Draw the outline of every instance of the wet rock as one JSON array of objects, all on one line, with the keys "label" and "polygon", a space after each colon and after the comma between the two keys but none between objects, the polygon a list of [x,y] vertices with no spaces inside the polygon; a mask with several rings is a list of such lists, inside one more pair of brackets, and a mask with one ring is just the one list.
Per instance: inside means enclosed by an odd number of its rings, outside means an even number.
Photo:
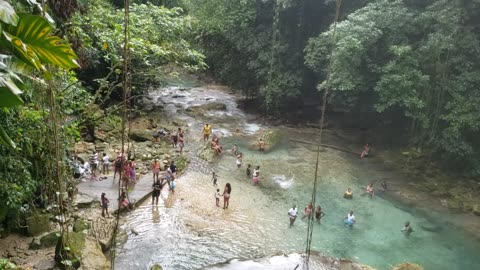
[{"label": "wet rock", "polygon": [[154,264],[150,269],[151,270],[163,270],[163,267],[158,264]]},{"label": "wet rock", "polygon": [[74,200],[74,205],[79,208],[90,208],[94,203],[98,203],[98,200],[91,197],[87,195],[79,193],[80,194],[77,194]]},{"label": "wet rock", "polygon": [[258,144],[260,139],[262,139],[265,143],[265,151],[267,152],[273,149],[274,148],[281,142],[282,138],[280,131],[280,130],[275,129],[272,129],[268,130],[262,130],[257,133],[255,137],[255,140],[250,143],[249,145],[249,149],[254,150],[259,150],[259,148]]},{"label": "wet rock", "polygon": [[33,214],[33,215],[29,217],[26,219],[27,229],[28,235],[33,236],[37,236],[49,231],[50,230],[50,226],[49,215],[45,214]]},{"label": "wet rock", "polygon": [[403,263],[393,267],[393,269],[391,270],[422,270],[425,269],[416,264],[412,263]]},{"label": "wet rock", "polygon": [[224,103],[218,102],[210,102],[208,103],[203,105],[195,106],[190,107],[185,110],[188,114],[194,116],[199,115],[203,115],[208,111],[212,110],[217,111],[224,111],[228,108],[227,107]]}]

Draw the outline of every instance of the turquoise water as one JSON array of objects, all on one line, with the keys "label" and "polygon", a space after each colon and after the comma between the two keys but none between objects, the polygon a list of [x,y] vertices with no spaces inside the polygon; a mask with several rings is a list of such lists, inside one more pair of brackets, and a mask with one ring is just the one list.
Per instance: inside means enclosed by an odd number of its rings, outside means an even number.
[{"label": "turquoise water", "polygon": [[[280,253],[290,253],[306,250],[307,221],[298,217],[294,226],[289,229],[287,211],[295,203],[301,212],[310,200],[316,154],[311,146],[288,142],[287,138],[312,139],[312,131],[281,128],[286,139],[280,146],[265,154],[247,149],[253,137],[249,135],[222,137],[221,142],[225,148],[231,148],[236,142],[245,155],[242,169],[236,169],[235,157],[227,152],[211,165],[195,158],[194,152],[201,146],[198,139],[201,121],[178,116],[189,121],[187,152],[193,160],[186,174],[177,181],[176,195],[170,196],[164,191],[161,204],[156,208],[146,204],[131,214],[123,225],[123,229],[134,228],[140,235],[131,235],[120,250],[115,263],[115,269],[147,269],[155,263],[161,263],[167,269],[199,269],[234,258],[258,258]],[[447,223],[456,216],[418,207],[410,208],[395,201],[386,194],[371,199],[367,196],[362,196],[362,186],[371,181],[378,181],[381,173],[372,171],[371,159],[360,160],[355,156],[329,149],[321,153],[317,201],[326,213],[321,224],[315,224],[311,248],[331,256],[348,258],[381,269],[388,269],[393,265],[403,262],[416,262],[426,269],[451,270],[477,269],[480,264],[480,243],[476,239]],[[226,115],[238,117],[237,121],[222,122],[214,123],[214,132],[228,134],[238,127],[255,132],[255,121],[246,121],[246,116],[236,108],[232,97],[226,93],[200,89],[201,98],[210,95],[229,104]],[[229,209],[224,210],[215,206],[214,191],[211,180],[211,171],[218,172],[220,192],[227,181],[231,183],[233,190]],[[245,175],[245,167],[247,163],[261,166],[260,185],[255,187]],[[354,210],[357,222],[353,228],[345,227],[342,220],[349,210]],[[411,221],[414,231],[410,237],[405,237],[400,231],[406,221]],[[354,200],[345,200],[341,196],[348,186],[354,190]],[[187,99],[199,102],[194,92]]]}]

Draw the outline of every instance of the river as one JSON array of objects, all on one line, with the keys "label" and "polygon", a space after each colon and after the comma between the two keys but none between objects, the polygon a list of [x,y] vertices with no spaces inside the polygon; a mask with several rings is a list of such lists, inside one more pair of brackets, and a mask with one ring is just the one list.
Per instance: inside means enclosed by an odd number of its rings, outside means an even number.
[{"label": "river", "polygon": [[[235,258],[251,259],[265,257],[280,253],[293,253],[306,249],[307,221],[298,218],[294,226],[289,229],[287,211],[295,203],[301,212],[311,198],[316,156],[313,146],[290,142],[289,138],[311,140],[316,137],[316,129],[280,127],[285,140],[271,151],[266,153],[248,150],[247,145],[259,129],[271,128],[261,121],[237,108],[236,97],[223,88],[208,85],[192,88],[169,87],[151,92],[151,96],[165,103],[165,109],[172,119],[180,119],[188,123],[186,150],[192,161],[185,174],[178,179],[175,196],[164,192],[158,207],[146,204],[131,213],[124,222],[122,229],[134,228],[140,234],[129,236],[127,241],[119,248],[115,262],[115,269],[147,269],[156,262],[169,270],[200,269]],[[456,270],[475,269],[480,265],[479,240],[447,222],[455,218],[454,214],[436,211],[427,207],[410,207],[385,195],[371,199],[367,196],[362,196],[362,187],[372,180],[378,182],[388,176],[380,168],[376,170],[371,158],[360,160],[358,156],[330,149],[320,152],[319,183],[316,197],[326,214],[321,223],[314,226],[312,249],[330,256],[348,258],[381,269],[390,269],[392,265],[404,262],[418,263],[428,270]],[[224,149],[230,149],[236,142],[244,156],[242,168],[237,170],[234,156],[226,152],[212,164],[208,164],[194,155],[203,146],[200,135],[204,121],[212,123],[214,133],[219,135]],[[232,184],[232,194],[229,209],[224,210],[215,206],[214,189],[211,179],[212,170],[219,174],[219,186],[221,193],[226,182]],[[184,113],[184,109],[190,106],[205,104],[213,101],[221,102],[227,105],[226,111],[214,111],[192,118]],[[260,185],[255,187],[245,175],[245,164],[259,165],[261,170]],[[357,224],[351,229],[343,225],[342,219],[351,209],[355,212]],[[411,221],[414,231],[408,239],[400,231],[405,221]],[[354,190],[354,200],[345,200],[341,196],[348,186]],[[335,143],[335,137],[325,133],[330,145]],[[243,269],[226,264],[224,269]],[[234,132],[237,128],[241,130],[241,135]]]}]

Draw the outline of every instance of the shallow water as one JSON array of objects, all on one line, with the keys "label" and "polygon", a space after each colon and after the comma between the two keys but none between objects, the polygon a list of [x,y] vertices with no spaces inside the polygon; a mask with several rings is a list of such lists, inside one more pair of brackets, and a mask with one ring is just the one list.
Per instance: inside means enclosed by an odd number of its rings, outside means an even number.
[{"label": "shallow water", "polygon": [[[224,91],[202,87],[180,92],[183,97],[173,97],[179,89],[169,88],[151,94],[155,97],[159,97],[165,102],[170,113],[176,113],[178,109],[213,101],[221,101],[227,105],[227,111],[218,114],[219,120],[213,123],[214,133],[222,135],[220,140],[226,150],[236,143],[244,154],[244,161],[241,169],[236,168],[235,157],[227,152],[213,164],[207,164],[193,155],[201,145],[199,136],[203,120],[180,114],[176,116],[188,122],[187,154],[193,157],[187,173],[177,180],[176,195],[170,196],[164,192],[160,206],[143,205],[128,217],[122,228],[135,228],[139,235],[131,235],[118,253],[114,269],[147,269],[155,263],[160,263],[166,269],[199,269],[234,258],[256,258],[269,256],[280,252],[289,253],[305,250],[307,230],[307,221],[298,217],[294,226],[289,229],[287,211],[295,203],[301,212],[310,200],[316,154],[311,146],[285,141],[271,152],[265,153],[248,150],[247,146],[252,139],[251,134],[263,127],[251,119],[256,117],[246,115],[237,108],[234,97]],[[319,184],[316,197],[326,214],[321,223],[315,224],[311,248],[332,256],[349,258],[383,270],[405,261],[418,263],[427,269],[476,269],[480,263],[480,242],[450,225],[447,221],[455,216],[420,207],[410,208],[381,194],[374,199],[362,195],[362,187],[369,181],[378,180],[380,172],[373,171],[368,159],[360,160],[356,156],[328,149],[320,153]],[[232,195],[229,209],[224,210],[215,206],[214,191],[211,179],[212,169],[219,175],[219,188],[221,193],[226,182],[232,183]],[[260,185],[255,187],[245,175],[245,167],[248,163],[261,166]],[[313,138],[310,130],[282,128],[285,137],[308,140]],[[344,227],[342,220],[349,210],[355,211],[357,222],[353,228]],[[406,220],[411,221],[414,231],[409,238],[399,232]],[[346,200],[341,197],[347,187],[353,187],[354,200]],[[235,128],[240,128],[244,133],[236,134]]]}]

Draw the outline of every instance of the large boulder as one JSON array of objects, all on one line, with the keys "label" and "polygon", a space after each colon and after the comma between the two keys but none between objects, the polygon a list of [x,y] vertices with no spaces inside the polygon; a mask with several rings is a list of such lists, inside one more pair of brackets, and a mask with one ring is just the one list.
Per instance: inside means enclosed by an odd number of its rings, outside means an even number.
[{"label": "large boulder", "polygon": [[75,221],[73,225],[73,231],[76,232],[81,232],[90,228],[90,223],[84,220],[80,219],[79,219]]},{"label": "large boulder", "polygon": [[105,257],[99,244],[93,237],[86,237],[84,247],[82,251],[81,257],[81,261],[82,269],[108,270],[112,268],[109,260]]},{"label": "large boulder", "polygon": [[227,108],[225,104],[220,102],[211,102],[206,104],[195,106],[189,107],[185,110],[188,114],[193,116],[198,115],[203,115],[208,111],[212,110],[217,111],[225,111]]},{"label": "large boulder", "polygon": [[154,131],[141,129],[131,129],[130,131],[129,138],[137,142],[143,142],[150,141],[152,140]]},{"label": "large boulder", "polygon": [[267,130],[261,130],[254,136],[255,138],[256,139],[249,144],[249,149],[254,150],[259,150],[259,140],[262,139],[265,143],[265,150],[266,152],[270,151],[278,145],[282,140],[282,136],[279,129],[269,129]]},{"label": "large boulder", "polygon": [[52,247],[55,246],[58,241],[58,238],[59,232],[50,232],[50,233],[43,235],[40,239],[40,244],[42,248]]},{"label": "large boulder", "polygon": [[[58,265],[63,265],[66,263],[71,264],[71,267],[75,269],[79,268],[81,264],[82,252],[85,246],[85,241],[86,237],[85,233],[69,232],[62,242],[62,238],[60,238],[58,240],[55,251],[55,259]],[[63,241],[63,246],[61,245]]]},{"label": "large boulder", "polygon": [[473,213],[478,216],[480,216],[480,203],[478,203],[474,205],[473,208]]},{"label": "large boulder", "polygon": [[50,229],[50,223],[49,219],[50,219],[49,215],[45,214],[40,214],[34,213],[33,215],[27,218],[26,219],[27,229],[28,235],[33,236],[37,236],[49,231]]},{"label": "large boulder", "polygon": [[89,196],[85,194],[80,193],[76,195],[74,201],[74,205],[78,207],[79,208],[90,208],[93,204],[98,203],[98,200]]}]

